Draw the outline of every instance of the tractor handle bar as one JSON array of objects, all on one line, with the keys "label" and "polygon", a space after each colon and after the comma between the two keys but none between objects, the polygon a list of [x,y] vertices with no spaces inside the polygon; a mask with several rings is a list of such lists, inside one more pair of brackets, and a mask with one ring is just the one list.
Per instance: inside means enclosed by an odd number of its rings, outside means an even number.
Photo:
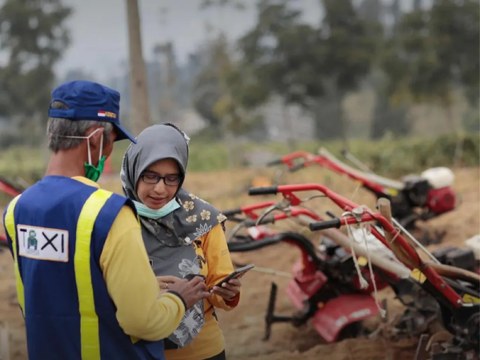
[{"label": "tractor handle bar", "polygon": [[367,214],[357,218],[352,217],[346,218],[335,218],[330,220],[315,222],[309,224],[309,229],[312,231],[317,231],[324,230],[332,228],[339,228],[342,226],[355,224],[367,222],[372,221],[377,221],[377,217],[375,217],[369,214]]},{"label": "tractor handle bar", "polygon": [[312,231],[317,231],[324,230],[332,228],[340,228],[342,224],[340,219],[334,219],[332,220],[328,220],[319,222],[311,223],[309,225],[309,229]]},{"label": "tractor handle bar", "polygon": [[276,195],[278,192],[278,186],[266,186],[268,187],[264,187],[250,188],[248,193],[250,196],[265,195]]},{"label": "tractor handle bar", "polygon": [[[461,298],[442,278],[437,270],[433,268],[430,264],[423,261],[415,250],[397,230],[387,218],[368,209],[363,209],[361,216],[356,216],[351,218],[354,223],[372,221],[378,221],[387,233],[388,232],[395,240],[395,247],[404,260],[401,260],[406,266],[412,270],[416,268],[421,270],[433,286],[455,307],[461,307],[463,302]],[[344,211],[349,212],[362,207],[352,201],[332,191],[324,185],[314,184],[303,184],[283,185],[259,188],[249,188],[249,195],[261,195],[282,193],[283,197],[295,206],[302,202],[294,193],[300,191],[318,191],[327,197]],[[374,236],[390,249],[392,249],[393,244],[390,244],[382,234],[377,231],[373,226],[371,230]],[[337,221],[327,223],[330,227],[339,225]],[[369,219],[363,218],[369,215]],[[320,226],[321,228],[327,225]]]},{"label": "tractor handle bar", "polygon": [[[280,192],[291,204],[295,206],[302,202],[293,192],[312,191],[318,191],[326,196],[344,211],[352,211],[353,209],[360,208],[360,206],[352,201],[334,192],[325,186],[320,184],[294,184],[290,185],[283,185],[266,187],[254,188],[249,188],[249,195],[255,195],[276,194]],[[394,227],[386,218],[379,214],[374,213],[369,210],[365,209],[364,214],[371,215],[372,218],[380,223],[385,230],[392,234],[392,236],[397,238],[397,241],[415,264],[416,267],[423,267],[423,262],[415,250],[398,232]],[[372,233],[389,248],[391,248],[390,244],[386,241],[384,237],[374,229],[372,229]],[[337,222],[332,222],[329,226],[337,225]]]}]

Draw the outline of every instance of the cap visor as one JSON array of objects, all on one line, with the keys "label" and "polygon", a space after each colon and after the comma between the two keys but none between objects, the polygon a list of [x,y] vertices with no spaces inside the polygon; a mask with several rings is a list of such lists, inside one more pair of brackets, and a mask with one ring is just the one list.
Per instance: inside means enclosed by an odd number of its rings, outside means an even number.
[{"label": "cap visor", "polygon": [[137,143],[135,137],[134,137],[130,134],[120,125],[114,123],[114,124],[118,132],[116,140],[117,141],[128,139],[135,144]]}]

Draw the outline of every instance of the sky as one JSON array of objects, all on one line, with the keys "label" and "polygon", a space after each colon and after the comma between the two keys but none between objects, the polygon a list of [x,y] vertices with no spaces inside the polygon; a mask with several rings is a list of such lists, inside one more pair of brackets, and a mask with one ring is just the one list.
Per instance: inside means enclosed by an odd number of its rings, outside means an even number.
[{"label": "sky", "polygon": [[[56,71],[59,76],[63,76],[69,69],[80,68],[94,75],[99,80],[105,80],[122,72],[122,65],[128,58],[128,32],[125,0],[64,0],[64,3],[72,7],[75,11],[66,24],[71,31],[72,43],[65,53],[62,60],[56,65]],[[206,39],[206,21],[210,22],[213,26],[222,28],[230,40],[238,38],[252,27],[255,23],[256,17],[255,0],[244,0],[248,7],[243,11],[226,8],[221,11],[214,9],[199,11],[200,0],[139,0],[139,7],[141,23],[143,53],[146,60],[152,59],[152,50],[156,43],[171,39],[174,43],[174,48],[177,59],[181,62],[185,61],[191,52]],[[321,18],[321,10],[318,0],[297,0],[299,5],[304,11],[304,20],[317,25]],[[161,7],[168,9],[165,23],[162,25]]]}]

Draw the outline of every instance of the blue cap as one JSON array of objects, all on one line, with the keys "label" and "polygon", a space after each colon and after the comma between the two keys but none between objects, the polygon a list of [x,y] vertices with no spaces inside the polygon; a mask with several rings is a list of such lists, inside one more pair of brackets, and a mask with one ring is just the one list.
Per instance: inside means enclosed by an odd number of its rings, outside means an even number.
[{"label": "blue cap", "polygon": [[64,83],[52,91],[52,102],[57,101],[65,103],[69,109],[49,109],[49,117],[62,118],[74,120],[90,120],[113,123],[117,131],[117,136],[116,140],[130,139],[133,143],[136,143],[135,138],[130,134],[120,125],[119,116],[119,110],[120,92],[94,82],[80,80]]}]

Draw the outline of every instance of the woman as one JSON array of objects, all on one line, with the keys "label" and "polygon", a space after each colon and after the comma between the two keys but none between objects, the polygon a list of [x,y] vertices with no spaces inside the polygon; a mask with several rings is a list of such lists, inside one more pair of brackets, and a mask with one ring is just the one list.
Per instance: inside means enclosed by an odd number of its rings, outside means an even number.
[{"label": "woman", "polygon": [[[182,188],[185,177],[188,160],[188,137],[174,125],[167,123],[146,128],[137,138],[137,144],[131,144],[125,153],[121,175],[123,190],[126,196],[133,200],[139,215],[142,228],[143,237],[153,270],[159,280],[160,287],[168,290],[168,284],[191,274],[199,274],[205,277],[207,288],[211,288],[234,270],[226,242],[223,225],[226,218],[211,205]],[[188,311],[176,331],[164,340],[166,360],[198,360],[202,359],[217,360],[225,359],[224,340],[215,312],[217,307],[229,311],[238,305],[241,280],[233,280],[221,287],[213,287],[211,297],[201,301]]]}]

